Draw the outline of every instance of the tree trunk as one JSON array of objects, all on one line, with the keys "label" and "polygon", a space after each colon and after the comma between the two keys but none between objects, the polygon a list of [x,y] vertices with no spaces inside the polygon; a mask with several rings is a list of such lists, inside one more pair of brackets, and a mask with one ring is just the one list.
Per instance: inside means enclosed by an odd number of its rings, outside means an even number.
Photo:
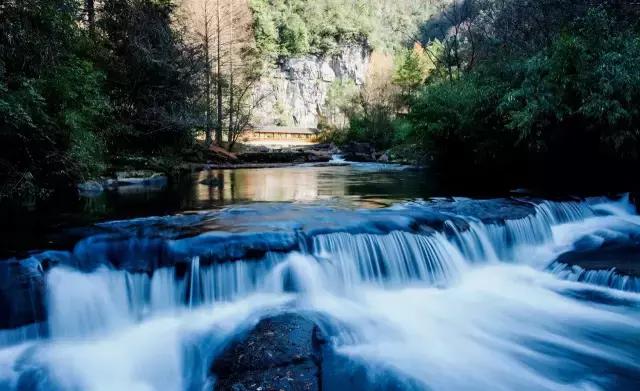
[{"label": "tree trunk", "polygon": [[210,54],[209,24],[207,8],[205,8],[204,38],[206,66],[206,70],[205,80],[206,84],[205,88],[206,98],[206,114],[205,137],[206,146],[211,145],[212,141],[211,111],[212,107],[211,96],[211,74],[212,70]]},{"label": "tree trunk", "polygon": [[217,21],[216,25],[217,41],[217,78],[216,82],[217,92],[217,112],[216,137],[216,144],[221,147],[222,141],[222,121],[223,117],[222,100],[223,96],[222,91],[222,82],[221,55],[221,44],[222,46],[221,38],[221,19],[220,0],[217,0],[216,4],[217,6]]},{"label": "tree trunk", "polygon": [[230,26],[229,59],[229,75],[230,79],[229,90],[229,112],[228,137],[228,148],[230,152],[233,146],[234,134],[234,73],[234,31],[233,8],[233,0],[231,0],[229,4],[230,4],[230,9],[231,21]]},{"label": "tree trunk", "polygon": [[87,17],[87,21],[89,28],[90,32],[93,34],[95,30],[95,0],[85,0],[85,6]]}]

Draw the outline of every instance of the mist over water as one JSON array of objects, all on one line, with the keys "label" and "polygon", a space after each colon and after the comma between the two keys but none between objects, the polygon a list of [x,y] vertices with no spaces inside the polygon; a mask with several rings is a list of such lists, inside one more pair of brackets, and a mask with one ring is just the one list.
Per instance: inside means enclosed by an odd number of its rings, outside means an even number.
[{"label": "mist over water", "polygon": [[[252,327],[261,317],[286,311],[304,312],[316,318],[329,338],[332,349],[356,369],[366,368],[366,378],[360,386],[390,381],[398,390],[636,390],[640,385],[640,283],[629,271],[635,266],[617,257],[616,269],[586,269],[571,262],[573,253],[587,260],[595,250],[608,254],[632,245],[640,234],[640,218],[625,198],[618,201],[599,199],[570,202],[532,202],[533,213],[499,222],[453,213],[435,229],[425,223],[432,204],[420,201],[399,204],[379,211],[334,212],[311,208],[257,206],[227,211],[237,224],[248,214],[258,222],[279,227],[278,236],[258,235],[262,242],[278,237],[284,249],[272,249],[260,257],[210,261],[212,254],[194,255],[186,250],[229,239],[219,235],[172,239],[168,248],[189,256],[186,266],[165,265],[148,273],[103,266],[88,270],[61,264],[46,272],[46,320],[42,325],[0,332],[0,390],[199,390],[213,386],[208,370],[211,363],[233,336]],[[289,226],[278,218],[312,222],[314,227],[288,235]],[[231,253],[235,254],[242,242],[238,241]]]}]

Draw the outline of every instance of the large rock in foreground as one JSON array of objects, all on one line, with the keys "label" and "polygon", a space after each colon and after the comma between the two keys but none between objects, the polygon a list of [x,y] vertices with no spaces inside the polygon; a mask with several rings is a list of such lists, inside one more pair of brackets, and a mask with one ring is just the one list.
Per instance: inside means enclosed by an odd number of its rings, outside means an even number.
[{"label": "large rock in foreground", "polygon": [[322,338],[320,330],[315,323],[298,314],[284,314],[262,320],[244,339],[233,344],[222,353],[212,366],[212,371],[217,378],[215,390],[243,391],[248,390],[265,391],[269,390],[302,391],[314,391],[320,389],[320,366]]}]

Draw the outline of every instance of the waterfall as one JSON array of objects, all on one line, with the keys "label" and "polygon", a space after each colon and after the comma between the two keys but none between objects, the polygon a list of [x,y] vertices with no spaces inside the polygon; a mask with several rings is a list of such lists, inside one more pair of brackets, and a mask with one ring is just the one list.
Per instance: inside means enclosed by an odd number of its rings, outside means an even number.
[{"label": "waterfall", "polygon": [[[372,374],[381,368],[412,379],[419,389],[450,390],[514,389],[551,390],[609,389],[607,376],[586,376],[595,362],[602,366],[602,373],[614,373],[625,387],[640,373],[640,366],[630,358],[640,355],[639,348],[626,342],[638,337],[640,277],[621,274],[617,269],[589,270],[579,266],[552,261],[562,254],[597,250],[601,247],[634,246],[640,234],[640,220],[625,201],[613,202],[597,199],[580,202],[534,202],[531,214],[515,219],[484,219],[447,212],[441,224],[429,224],[415,216],[429,204],[371,212],[353,212],[353,224],[307,231],[299,225],[280,224],[268,237],[252,233],[230,242],[242,249],[229,249],[226,241],[235,234],[209,234],[203,242],[197,238],[175,239],[167,246],[159,239],[127,241],[128,254],[144,254],[144,243],[152,243],[156,256],[166,257],[156,270],[122,270],[107,264],[89,271],[62,263],[44,271],[47,321],[0,332],[0,389],[14,390],[37,380],[40,389],[201,389],[206,382],[210,357],[234,335],[255,323],[262,315],[276,313],[284,308],[318,313],[332,325],[331,346],[339,354],[364,364]],[[110,241],[99,239],[102,258],[114,259],[116,254],[104,250]],[[92,240],[84,241],[81,255],[90,260]],[[594,305],[583,292],[607,297]],[[179,248],[180,258],[169,264],[168,252]],[[282,237],[287,245],[273,249],[272,240]],[[211,249],[235,256],[225,261]],[[189,243],[202,250],[198,256]]]},{"label": "waterfall", "polygon": [[633,292],[640,292],[640,277],[624,275],[619,274],[615,268],[607,270],[587,270],[577,265],[570,266],[562,263],[555,263],[549,267],[549,271],[560,278],[572,281],[580,282],[617,289],[618,290]]},{"label": "waterfall", "polygon": [[382,283],[387,282],[397,285],[413,281],[420,281],[432,284],[448,282],[458,277],[466,266],[462,254],[442,234],[422,235],[395,231],[385,235],[335,233],[313,237],[313,254],[330,262],[339,272],[338,277],[347,285],[354,285],[360,282]]}]

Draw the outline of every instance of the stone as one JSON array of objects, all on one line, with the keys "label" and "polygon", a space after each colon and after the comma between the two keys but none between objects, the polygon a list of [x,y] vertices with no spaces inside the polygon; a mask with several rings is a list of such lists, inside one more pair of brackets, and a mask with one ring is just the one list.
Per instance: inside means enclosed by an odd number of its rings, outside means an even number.
[{"label": "stone", "polygon": [[44,272],[38,260],[34,258],[29,258],[21,261],[13,260],[0,262],[0,329],[15,328],[43,321],[46,316],[44,301],[45,293],[45,287]]},{"label": "stone", "polygon": [[318,327],[314,322],[299,314],[284,314],[264,319],[245,337],[232,343],[213,363],[211,371],[216,377],[215,390],[271,390],[312,391],[320,389],[320,364],[321,346],[324,340]]},{"label": "stone", "polygon": [[429,205],[436,211],[453,214],[461,216],[476,218],[487,224],[501,224],[508,220],[513,220],[522,219],[536,214],[535,206],[530,203],[508,198],[497,198],[495,199],[474,200],[468,199],[453,200],[449,199],[433,199]]},{"label": "stone", "polygon": [[384,163],[388,163],[390,160],[389,156],[385,153],[383,153],[378,159],[378,161]]},{"label": "stone", "polygon": [[309,151],[305,151],[306,155],[306,161],[312,163],[325,163],[330,161],[331,159],[331,155],[328,151],[316,150],[307,150]]},{"label": "stone", "polygon": [[320,70],[321,80],[325,82],[333,82],[336,78],[336,76],[334,70],[333,70],[328,62],[323,62],[321,65]]},{"label": "stone", "polygon": [[341,150],[344,159],[348,161],[357,162],[375,162],[377,161],[375,148],[371,144],[367,143],[351,142],[342,147]]},{"label": "stone", "polygon": [[310,55],[283,60],[264,76],[253,91],[254,98],[262,102],[255,111],[257,115],[255,122],[261,125],[272,125],[278,123],[300,127],[317,127],[332,84],[337,80],[353,82],[357,85],[362,85],[367,75],[371,54],[371,49],[365,45],[344,45],[336,54],[329,56],[322,56]]},{"label": "stone", "polygon": [[78,190],[80,195],[83,196],[88,197],[100,194],[104,191],[103,185],[96,181],[93,180],[78,184]]}]

